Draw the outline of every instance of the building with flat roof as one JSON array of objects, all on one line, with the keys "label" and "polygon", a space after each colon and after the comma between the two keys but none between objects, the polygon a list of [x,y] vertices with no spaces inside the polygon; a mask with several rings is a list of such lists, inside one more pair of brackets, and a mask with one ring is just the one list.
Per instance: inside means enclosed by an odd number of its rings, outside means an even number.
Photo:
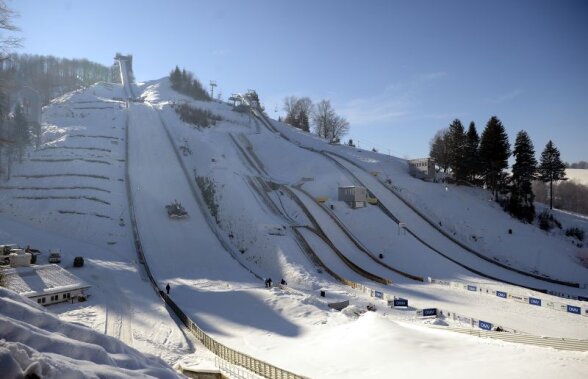
[{"label": "building with flat roof", "polygon": [[435,181],[436,179],[435,161],[431,158],[422,158],[418,159],[413,159],[408,161],[409,169],[409,173],[413,176],[420,179],[432,181]]},{"label": "building with flat roof", "polygon": [[6,287],[42,305],[48,305],[57,303],[77,300],[78,296],[84,295],[86,290],[90,288],[88,284],[79,278],[63,268],[55,264],[49,264],[47,265],[35,265],[27,267],[18,267],[4,270],[3,273]]},{"label": "building with flat roof", "polygon": [[345,186],[338,188],[338,200],[346,202],[351,208],[365,207],[366,205],[368,195],[366,187],[356,186]]}]

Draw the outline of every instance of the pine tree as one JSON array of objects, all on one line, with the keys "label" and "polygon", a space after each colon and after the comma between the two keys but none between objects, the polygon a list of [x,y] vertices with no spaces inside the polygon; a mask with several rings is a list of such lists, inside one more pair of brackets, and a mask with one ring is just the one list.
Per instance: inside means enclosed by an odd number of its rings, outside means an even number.
[{"label": "pine tree", "polygon": [[529,223],[533,221],[535,214],[534,203],[534,195],[532,189],[532,181],[536,178],[537,168],[537,161],[535,158],[535,153],[532,141],[525,131],[520,131],[517,135],[513,154],[515,161],[512,168],[512,179],[511,194],[509,206],[511,213],[520,219],[524,219]]},{"label": "pine tree", "polygon": [[480,139],[475,126],[475,122],[471,121],[468,130],[466,134],[465,161],[466,170],[469,181],[474,181],[479,171],[479,147]]},{"label": "pine tree", "polygon": [[174,70],[171,71],[170,75],[170,79],[172,87],[172,88],[176,89],[179,88],[182,78],[182,74],[178,66],[176,66]]},{"label": "pine tree", "polygon": [[448,131],[449,162],[449,164],[454,174],[454,178],[458,183],[464,181],[466,178],[467,174],[465,158],[466,144],[466,137],[464,127],[459,119],[455,119],[450,125]]},{"label": "pine tree", "polygon": [[502,188],[504,184],[504,180],[505,176],[503,172],[508,166],[508,159],[510,155],[510,145],[508,141],[508,137],[501,122],[496,116],[492,116],[486,125],[481,137],[479,152],[481,173],[488,188],[493,191],[496,200],[498,197],[498,193]]},{"label": "pine tree", "polygon": [[563,181],[567,180],[565,170],[565,166],[560,158],[560,153],[551,140],[550,140],[543,151],[540,159],[540,163],[538,168],[539,178],[541,181],[550,183],[550,209],[553,209],[553,181]]}]

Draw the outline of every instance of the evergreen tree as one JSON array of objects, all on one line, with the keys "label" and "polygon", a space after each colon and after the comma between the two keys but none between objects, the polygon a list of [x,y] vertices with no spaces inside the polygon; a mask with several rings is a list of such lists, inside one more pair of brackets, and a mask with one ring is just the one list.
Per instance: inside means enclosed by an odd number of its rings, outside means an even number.
[{"label": "evergreen tree", "polygon": [[466,147],[466,137],[464,127],[459,119],[455,119],[450,125],[448,131],[449,163],[454,175],[454,178],[458,183],[466,180],[467,172],[465,159]]},{"label": "evergreen tree", "polygon": [[512,168],[512,176],[511,195],[509,205],[510,212],[518,218],[523,219],[530,223],[533,221],[535,214],[534,203],[534,196],[532,188],[532,181],[536,178],[537,166],[533,144],[528,134],[524,131],[520,131],[517,135],[514,148],[513,155],[516,158]]},{"label": "evergreen tree", "polygon": [[449,167],[449,158],[448,133],[448,129],[442,129],[437,132],[433,138],[430,143],[430,157],[434,160],[436,165],[446,173]]},{"label": "evergreen tree", "polygon": [[540,163],[538,168],[539,178],[541,181],[550,183],[550,209],[553,209],[553,181],[563,181],[567,180],[565,172],[565,166],[560,158],[560,153],[551,140],[550,140],[543,151],[540,159]]},{"label": "evergreen tree", "polygon": [[196,79],[192,73],[183,69],[181,71],[177,65],[170,73],[169,78],[173,89],[181,93],[191,97],[196,100],[200,100],[207,101],[211,100],[209,95],[204,88],[198,79]]},{"label": "evergreen tree", "polygon": [[508,159],[510,155],[510,145],[508,141],[508,137],[501,122],[496,116],[492,116],[486,125],[481,137],[479,152],[481,173],[487,186],[493,193],[496,199],[498,199],[498,193],[502,188],[504,184],[504,180],[505,176],[503,172],[508,166]]},{"label": "evergreen tree", "polygon": [[177,65],[174,70],[171,71],[170,76],[170,80],[172,87],[172,88],[176,89],[179,88],[181,81],[182,77],[182,73]]},{"label": "evergreen tree", "polygon": [[468,180],[473,182],[475,179],[479,171],[479,151],[478,153],[480,139],[475,126],[475,123],[472,121],[469,126],[466,136],[465,159],[465,163]]}]

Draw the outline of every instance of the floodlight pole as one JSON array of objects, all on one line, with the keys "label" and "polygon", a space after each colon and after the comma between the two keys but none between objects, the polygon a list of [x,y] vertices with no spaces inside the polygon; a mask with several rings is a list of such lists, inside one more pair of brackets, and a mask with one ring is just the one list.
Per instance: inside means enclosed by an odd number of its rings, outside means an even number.
[{"label": "floodlight pole", "polygon": [[218,86],[217,85],[216,81],[211,80],[210,83],[211,91],[210,89],[211,94],[211,98],[214,99],[214,87]]}]

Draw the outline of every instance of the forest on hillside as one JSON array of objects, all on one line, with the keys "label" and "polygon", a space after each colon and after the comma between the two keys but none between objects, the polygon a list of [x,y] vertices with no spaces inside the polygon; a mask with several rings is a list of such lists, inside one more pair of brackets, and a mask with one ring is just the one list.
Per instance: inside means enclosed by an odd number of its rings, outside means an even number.
[{"label": "forest on hillside", "polygon": [[73,90],[101,81],[109,81],[111,76],[110,68],[98,63],[92,62],[86,59],[70,59],[51,56],[20,54],[10,54],[0,61],[0,81],[3,87],[3,92],[8,95],[26,86],[34,89],[41,95],[42,103],[47,104],[51,99]]},{"label": "forest on hillside", "polygon": [[18,54],[0,55],[0,177],[9,177],[12,164],[16,161],[20,161],[27,146],[32,145],[38,146],[40,142],[41,128],[40,122],[27,119],[25,108],[28,104],[20,104],[18,93],[24,89],[32,93],[37,92],[39,96],[40,105],[46,105],[54,98],[71,91],[82,88],[100,81],[110,81],[111,69],[103,65],[84,59],[68,59],[49,56]]}]

